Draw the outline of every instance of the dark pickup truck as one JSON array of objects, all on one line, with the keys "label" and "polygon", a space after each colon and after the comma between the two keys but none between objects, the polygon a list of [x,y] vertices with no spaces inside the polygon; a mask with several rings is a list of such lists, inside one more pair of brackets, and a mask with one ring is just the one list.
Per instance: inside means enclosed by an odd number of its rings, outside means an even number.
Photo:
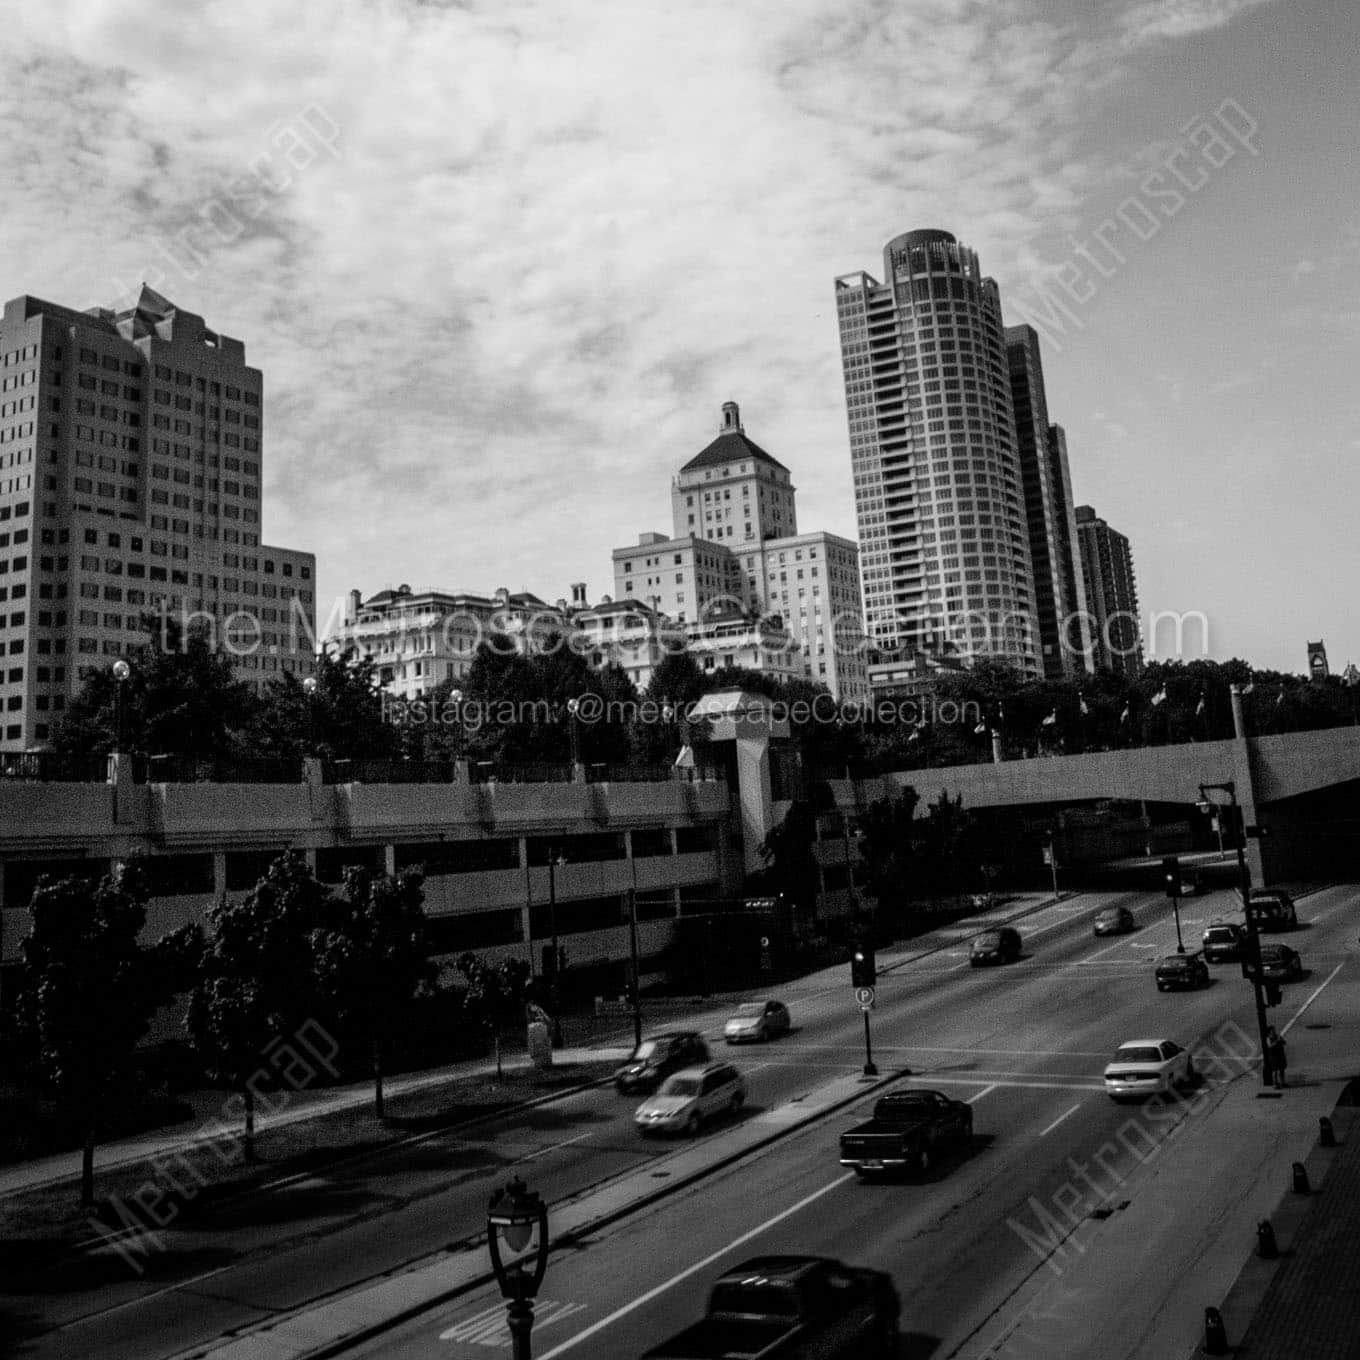
[{"label": "dark pickup truck", "polygon": [[840,1163],[854,1168],[862,1179],[888,1170],[906,1168],[925,1174],[933,1165],[942,1149],[950,1145],[969,1147],[973,1136],[973,1114],[970,1106],[932,1090],[910,1090],[884,1096],[875,1105],[872,1119],[843,1133],[840,1139]]},{"label": "dark pickup truck", "polygon": [[800,1256],[771,1256],[752,1259],[719,1277],[712,1290],[706,1317],[645,1354],[641,1360],[814,1360],[873,1360],[898,1356],[900,1301],[888,1274],[849,1266],[827,1258]]}]

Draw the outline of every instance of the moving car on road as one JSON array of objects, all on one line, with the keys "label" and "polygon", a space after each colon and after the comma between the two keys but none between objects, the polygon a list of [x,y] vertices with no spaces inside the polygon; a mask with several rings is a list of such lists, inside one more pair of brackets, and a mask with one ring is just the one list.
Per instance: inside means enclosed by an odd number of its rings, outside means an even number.
[{"label": "moving car on road", "polygon": [[725,1113],[737,1114],[745,1098],[745,1082],[735,1068],[726,1063],[714,1063],[704,1066],[687,1069],[670,1076],[635,1112],[634,1121],[641,1133],[680,1132],[693,1136],[699,1133],[704,1122]]},{"label": "moving car on road", "polygon": [[882,1360],[899,1355],[900,1302],[890,1277],[882,1272],[851,1267],[825,1257],[773,1256],[752,1259],[720,1276],[712,1289],[706,1317],[644,1354],[642,1360],[811,1360]]},{"label": "moving car on road", "polygon": [[625,1063],[616,1070],[613,1078],[617,1090],[623,1093],[654,1090],[667,1077],[681,1069],[708,1062],[711,1056],[707,1044],[699,1033],[688,1031],[661,1032],[644,1039]]},{"label": "moving car on road", "polygon": [[1196,1078],[1191,1054],[1173,1041],[1162,1039],[1145,1039],[1126,1042],[1121,1045],[1104,1071],[1104,1081],[1107,1094],[1116,1101],[1133,1097],[1170,1092],[1179,1086],[1190,1087]]},{"label": "moving car on road", "polygon": [[1165,957],[1157,963],[1155,971],[1156,984],[1159,991],[1196,988],[1209,985],[1210,979],[1209,969],[1200,953],[1177,953]]},{"label": "moving car on road", "polygon": [[[1261,963],[1261,975],[1265,980],[1280,981],[1297,980],[1304,973],[1300,955],[1293,949],[1283,944],[1271,943],[1260,945]],[[1242,975],[1250,979],[1255,977],[1257,971],[1248,957],[1242,960]]]},{"label": "moving car on road", "polygon": [[728,1044],[749,1041],[767,1041],[790,1030],[791,1020],[787,1006],[776,1000],[748,1002],[740,1005],[727,1021],[724,1028],[724,1037]]},{"label": "moving car on road", "polygon": [[1093,932],[1095,936],[1105,936],[1132,932],[1135,928],[1135,922],[1131,911],[1125,906],[1113,906],[1103,910],[1096,915],[1093,922]]},{"label": "moving car on road", "polygon": [[1209,963],[1236,961],[1244,957],[1248,943],[1245,929],[1241,925],[1231,922],[1213,922],[1204,932],[1201,940],[1203,957]]},{"label": "moving car on road", "polygon": [[909,1090],[886,1095],[875,1104],[872,1119],[843,1133],[840,1138],[840,1163],[853,1168],[862,1179],[887,1170],[909,1168],[921,1174],[928,1172],[944,1149],[950,1146],[970,1147],[973,1136],[973,1112],[970,1106],[933,1090]]},{"label": "moving car on road", "polygon": [[1289,930],[1296,928],[1298,924],[1296,907],[1291,897],[1283,890],[1271,888],[1251,890],[1246,910],[1247,917],[1256,921],[1258,930],[1267,931]]},{"label": "moving car on road", "polygon": [[1019,958],[1022,950],[1020,933],[1010,926],[982,932],[972,940],[970,947],[970,963],[974,968],[986,964],[1000,964]]}]

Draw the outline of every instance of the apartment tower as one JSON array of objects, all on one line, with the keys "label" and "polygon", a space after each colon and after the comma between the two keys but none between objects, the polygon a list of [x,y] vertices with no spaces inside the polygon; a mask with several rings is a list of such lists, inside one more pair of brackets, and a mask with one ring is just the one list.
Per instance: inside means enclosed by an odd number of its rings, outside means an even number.
[{"label": "apartment tower", "polygon": [[950,643],[963,657],[993,656],[1037,677],[1042,667],[1025,496],[998,290],[994,281],[983,277],[976,254],[943,230],[918,230],[893,238],[884,249],[883,283],[862,272],[839,277],[835,283],[847,405],[866,623],[871,641],[888,650],[940,652]]},{"label": "apartment tower", "polygon": [[1093,656],[1096,666],[1108,668],[1131,678],[1137,675],[1143,664],[1134,568],[1129,539],[1098,517],[1092,506],[1078,506],[1076,512],[1076,522],[1086,586]]}]

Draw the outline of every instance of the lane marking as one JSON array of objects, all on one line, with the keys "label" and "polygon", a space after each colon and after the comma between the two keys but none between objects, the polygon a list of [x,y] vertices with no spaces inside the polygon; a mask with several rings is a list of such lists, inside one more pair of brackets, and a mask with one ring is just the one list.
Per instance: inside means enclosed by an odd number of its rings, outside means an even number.
[{"label": "lane marking", "polygon": [[1070,1107],[1065,1113],[1061,1115],[1043,1130],[1039,1133],[1038,1137],[1042,1138],[1051,1132],[1081,1107],[1079,1102]]},{"label": "lane marking", "polygon": [[541,1356],[539,1360],[553,1360],[654,1299],[786,1219],[794,1215],[834,1190],[856,1178],[856,1173],[852,1171],[836,1179],[697,1262],[588,1327]]},{"label": "lane marking", "polygon": [[[1108,1058],[1109,1050],[1091,1051],[1069,1050],[1002,1050],[979,1047],[960,1047],[909,1045],[892,1046],[875,1044],[875,1049],[885,1052],[965,1054],[979,1054],[1013,1056],[1065,1057],[1074,1056]],[[807,1044],[800,1048],[861,1052],[863,1045],[819,1045]]]},{"label": "lane marking", "polygon": [[591,1136],[595,1131],[591,1130],[577,1136],[527,1154],[515,1160],[511,1165],[521,1162],[530,1161],[560,1149],[582,1141]]},{"label": "lane marking", "polygon": [[965,1102],[971,1105],[977,1102],[997,1088],[998,1083],[994,1082],[985,1087],[974,1095],[968,1098]]},{"label": "lane marking", "polygon": [[1345,966],[1344,962],[1336,965],[1332,972],[1315,990],[1305,1001],[1280,1033],[1282,1035],[1287,1034],[1323,991]]},{"label": "lane marking", "polygon": [[1087,957],[1078,961],[1081,963],[1089,963],[1097,960],[1101,958],[1105,955],[1121,947],[1125,944],[1131,942],[1122,938],[1116,940],[1114,943],[1099,950]]}]

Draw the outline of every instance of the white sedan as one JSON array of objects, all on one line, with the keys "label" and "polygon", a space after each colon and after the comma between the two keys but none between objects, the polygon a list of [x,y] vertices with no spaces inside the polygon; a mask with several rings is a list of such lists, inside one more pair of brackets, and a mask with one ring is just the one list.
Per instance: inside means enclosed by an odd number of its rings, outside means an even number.
[{"label": "white sedan", "polygon": [[1152,1094],[1168,1093],[1180,1086],[1188,1087],[1194,1084],[1196,1077],[1191,1053],[1172,1041],[1163,1039],[1142,1039],[1123,1043],[1103,1072],[1106,1093],[1115,1100]]}]

